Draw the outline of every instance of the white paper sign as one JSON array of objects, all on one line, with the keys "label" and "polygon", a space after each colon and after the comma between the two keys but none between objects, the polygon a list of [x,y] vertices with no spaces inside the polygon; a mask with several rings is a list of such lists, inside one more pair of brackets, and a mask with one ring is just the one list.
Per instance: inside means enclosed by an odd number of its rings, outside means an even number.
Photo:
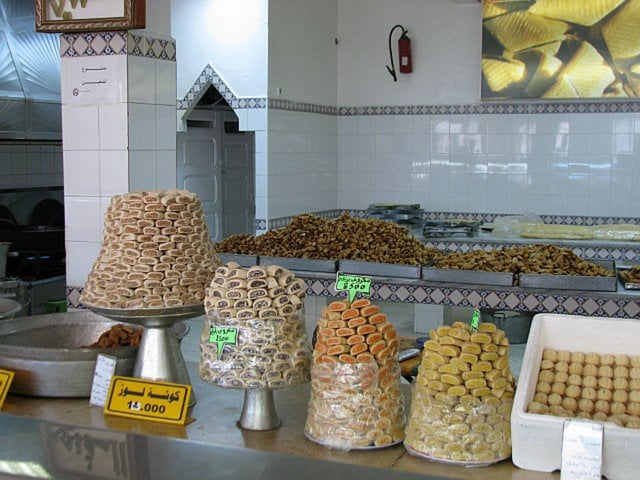
[{"label": "white paper sign", "polygon": [[603,425],[591,422],[567,420],[564,424],[561,472],[561,480],[601,480],[602,460]]},{"label": "white paper sign", "polygon": [[123,91],[124,79],[123,66],[123,55],[101,55],[100,56],[82,57],[68,59],[68,81],[63,83],[63,103],[74,105],[91,105],[120,103],[124,100]]},{"label": "white paper sign", "polygon": [[96,367],[94,373],[93,381],[90,400],[90,404],[102,407],[105,405],[111,381],[114,374],[117,360],[115,357],[108,355],[100,354],[97,356]]}]

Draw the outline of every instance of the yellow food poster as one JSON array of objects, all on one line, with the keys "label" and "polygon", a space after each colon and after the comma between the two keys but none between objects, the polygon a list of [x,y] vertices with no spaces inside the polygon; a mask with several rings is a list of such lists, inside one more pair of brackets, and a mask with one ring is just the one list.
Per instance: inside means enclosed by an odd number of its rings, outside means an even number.
[{"label": "yellow food poster", "polygon": [[104,414],[182,425],[186,424],[188,404],[191,393],[191,386],[178,384],[116,376],[112,379],[104,410]]},{"label": "yellow food poster", "polygon": [[2,407],[9,390],[12,381],[14,376],[14,372],[5,370],[0,370],[0,410]]},{"label": "yellow food poster", "polygon": [[640,0],[483,0],[483,28],[481,74],[482,78],[481,95],[482,100],[535,98],[552,99],[595,98],[627,98],[640,96]]}]

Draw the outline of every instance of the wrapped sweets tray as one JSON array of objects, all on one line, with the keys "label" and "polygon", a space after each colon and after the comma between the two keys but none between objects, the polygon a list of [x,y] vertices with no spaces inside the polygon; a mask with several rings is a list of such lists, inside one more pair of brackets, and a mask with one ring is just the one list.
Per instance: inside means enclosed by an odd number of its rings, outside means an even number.
[{"label": "wrapped sweets tray", "polygon": [[330,273],[336,273],[336,261],[327,259],[308,259],[296,258],[282,257],[260,256],[258,259],[258,264],[262,266],[275,265],[295,271],[308,271]]},{"label": "wrapped sweets tray", "polygon": [[506,286],[512,286],[514,283],[514,274],[510,272],[493,272],[474,270],[442,269],[423,266],[422,271],[422,280],[447,283],[459,283],[481,285]]},{"label": "wrapped sweets tray", "polygon": [[371,262],[352,260],[339,260],[338,265],[340,271],[346,274],[354,274],[374,276],[385,277],[396,277],[416,279],[420,279],[421,270],[421,266],[409,265],[403,265]]},{"label": "wrapped sweets tray", "polygon": [[258,256],[254,255],[235,254],[227,253],[217,253],[218,256],[223,264],[230,262],[234,262],[244,267],[248,267],[258,265]]},{"label": "wrapped sweets tray", "polygon": [[[539,288],[550,289],[573,290],[600,291],[617,291],[617,279],[615,275],[610,277],[593,276],[555,275],[539,274],[519,274],[519,285],[524,288]],[[592,261],[607,269],[615,272],[614,261]]]}]

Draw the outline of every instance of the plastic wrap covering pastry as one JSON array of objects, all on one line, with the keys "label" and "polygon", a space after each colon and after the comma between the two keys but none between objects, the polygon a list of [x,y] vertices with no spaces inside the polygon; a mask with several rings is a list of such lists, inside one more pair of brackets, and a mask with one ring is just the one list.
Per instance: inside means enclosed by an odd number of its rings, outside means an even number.
[{"label": "plastic wrap covering pastry", "polygon": [[630,224],[612,224],[610,225],[601,225],[593,227],[592,226],[594,238],[600,240],[629,241],[640,241],[640,225]]},{"label": "plastic wrap covering pastry", "polygon": [[257,266],[245,269],[234,263],[229,263],[216,269],[205,300],[206,317],[200,343],[200,377],[205,381],[222,387],[247,389],[262,388],[276,389],[309,381],[309,352],[303,319],[304,283],[289,271],[277,266]]},{"label": "plastic wrap covering pastry", "polygon": [[324,309],[318,322],[313,355],[312,380],[312,390],[305,432],[310,439],[327,446],[340,449],[377,448],[393,444],[402,440],[405,420],[404,401],[400,388],[400,370],[398,360],[399,339],[394,327],[376,305],[372,305],[368,299],[357,299],[352,303],[341,301],[334,302]]},{"label": "plastic wrap covering pastry", "polygon": [[640,428],[640,356],[633,356],[559,350],[546,348],[543,352],[535,393],[527,408],[528,413],[550,415],[569,418],[574,417],[582,419],[615,423],[619,426],[636,429]]},{"label": "plastic wrap covering pastry", "polygon": [[508,359],[508,341],[503,331],[496,329],[495,324],[481,323],[477,332],[472,332],[467,324],[456,322],[451,327],[443,326],[430,333],[430,340],[425,343],[422,361],[413,391],[411,410],[404,443],[410,453],[438,461],[449,462],[464,465],[485,465],[508,458],[511,453],[510,420],[514,391],[514,379],[510,371]]},{"label": "plastic wrap covering pastry", "polygon": [[156,308],[203,304],[206,286],[211,282],[215,268],[219,265],[204,216],[203,205],[195,194],[182,190],[131,192],[113,197],[105,215],[103,242],[98,258],[94,263],[80,300],[83,304],[109,308]]},{"label": "plastic wrap covering pastry", "polygon": [[588,226],[567,225],[559,224],[522,224],[520,232],[520,236],[527,238],[569,239],[589,240],[594,238],[594,232],[592,228]]}]

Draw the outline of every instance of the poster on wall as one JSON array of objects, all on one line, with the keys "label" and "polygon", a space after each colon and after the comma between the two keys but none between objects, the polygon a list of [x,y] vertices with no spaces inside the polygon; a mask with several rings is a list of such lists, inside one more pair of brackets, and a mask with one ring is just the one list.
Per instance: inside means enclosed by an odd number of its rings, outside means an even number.
[{"label": "poster on wall", "polygon": [[520,99],[583,99],[640,97],[640,0],[483,0],[483,14],[481,76],[481,100]]}]

